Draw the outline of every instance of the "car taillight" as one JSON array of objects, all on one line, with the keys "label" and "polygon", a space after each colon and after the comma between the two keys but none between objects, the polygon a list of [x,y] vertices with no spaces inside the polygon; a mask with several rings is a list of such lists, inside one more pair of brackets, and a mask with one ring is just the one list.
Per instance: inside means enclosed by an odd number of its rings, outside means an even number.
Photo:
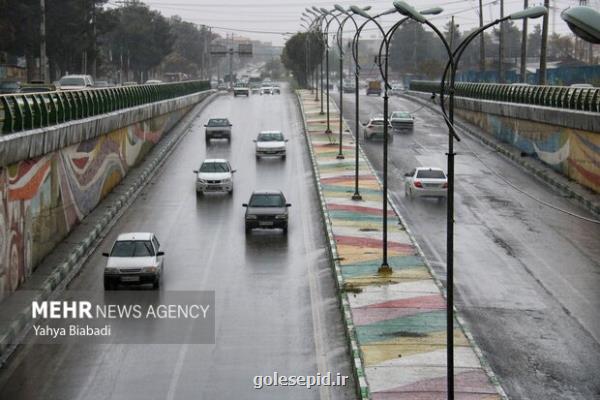
[{"label": "car taillight", "polygon": [[447,182],[443,184],[442,188],[447,188],[448,186]]},{"label": "car taillight", "polygon": [[419,181],[415,181],[414,184],[414,186],[418,188],[422,188],[423,187],[421,182]]}]

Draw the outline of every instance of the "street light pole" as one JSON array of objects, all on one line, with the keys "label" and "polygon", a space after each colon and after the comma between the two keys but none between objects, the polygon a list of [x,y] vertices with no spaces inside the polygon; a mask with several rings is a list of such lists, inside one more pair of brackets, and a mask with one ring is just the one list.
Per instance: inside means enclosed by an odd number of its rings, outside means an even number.
[{"label": "street light pole", "polygon": [[[370,19],[366,19],[359,27],[353,17],[352,20],[356,28],[352,43],[352,55],[355,67],[355,184],[354,193],[352,196],[352,200],[361,201],[362,197],[359,190],[359,140],[360,136],[359,105],[359,81],[360,69],[358,53],[358,48],[360,35],[363,29],[370,21]],[[391,9],[376,15],[372,18],[378,18],[384,15],[394,13],[397,11],[393,8]],[[351,14],[347,13],[349,17]],[[352,8],[349,9],[353,12]]]},{"label": "street light pole", "polygon": [[[537,18],[547,13],[547,9],[543,7],[535,7],[518,12],[492,22],[476,30],[460,43],[453,52],[443,34],[429,21],[420,13],[403,1],[394,1],[394,5],[399,13],[429,26],[441,40],[448,54],[448,62],[440,83],[440,100],[445,121],[449,129],[448,142],[448,170],[447,221],[446,267],[447,321],[447,394],[449,400],[454,400],[454,334],[453,269],[454,194],[454,158],[453,141],[455,137],[459,140],[454,128],[454,95],[455,79],[459,60],[468,44],[486,29],[510,19]],[[447,113],[444,105],[445,83],[445,77],[450,67],[449,108]]]},{"label": "street light pole", "polygon": [[[382,261],[378,271],[379,274],[389,275],[393,272],[388,263],[387,217],[388,211],[387,197],[388,187],[388,103],[388,94],[387,90],[388,84],[387,78],[388,68],[388,53],[384,57],[385,63],[382,77],[384,81],[384,105],[383,116],[384,120],[383,133],[383,185],[382,208]],[[383,35],[383,41],[387,41],[385,35],[386,33],[379,22],[365,11],[355,6],[349,7],[353,13],[357,14],[374,23]],[[378,62],[381,72],[381,58],[378,56]]]}]

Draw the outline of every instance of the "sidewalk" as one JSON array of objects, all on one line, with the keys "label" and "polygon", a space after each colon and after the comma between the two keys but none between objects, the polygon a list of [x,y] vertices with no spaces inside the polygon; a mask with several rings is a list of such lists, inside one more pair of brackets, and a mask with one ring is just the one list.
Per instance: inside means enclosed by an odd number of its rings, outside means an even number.
[{"label": "sidewalk", "polygon": [[[329,142],[338,138],[338,114],[334,102],[330,103],[331,138],[324,134],[327,116],[319,114],[320,105],[308,91],[300,91],[298,95],[304,115],[305,126],[337,278],[347,331],[354,358],[354,364],[360,387],[362,398],[427,400],[446,398],[446,321],[445,302],[439,282],[435,280],[420,250],[391,203],[388,220],[388,261],[394,272],[389,276],[378,276],[377,270],[381,262],[381,213],[382,193],[379,181],[362,152],[360,156],[360,191],[363,201],[350,200],[354,190],[354,138],[347,131],[343,138],[345,160],[337,160],[338,146]],[[472,400],[505,398],[504,393],[491,372],[487,373],[479,350],[467,336],[459,323],[455,321],[455,398]]]}]

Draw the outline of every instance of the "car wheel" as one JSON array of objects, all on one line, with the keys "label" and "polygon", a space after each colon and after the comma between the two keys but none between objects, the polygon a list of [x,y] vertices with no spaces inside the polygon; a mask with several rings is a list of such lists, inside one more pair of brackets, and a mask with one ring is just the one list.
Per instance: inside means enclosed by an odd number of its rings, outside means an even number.
[{"label": "car wheel", "polygon": [[114,290],[115,285],[113,283],[112,279],[108,278],[109,277],[104,277],[104,290]]},{"label": "car wheel", "polygon": [[205,142],[208,144],[210,141],[210,137],[205,137]]},{"label": "car wheel", "polygon": [[258,155],[256,155],[256,159],[257,161],[260,160],[260,156]]},{"label": "car wheel", "polygon": [[234,190],[232,186],[231,190],[228,191],[228,195],[231,195],[229,196],[233,195],[233,192]]},{"label": "car wheel", "polygon": [[246,225],[245,228],[245,233],[247,234],[251,233],[252,228],[248,225]]},{"label": "car wheel", "polygon": [[413,198],[413,193],[411,188],[409,188],[408,191],[408,196],[411,201]]},{"label": "car wheel", "polygon": [[200,191],[197,191],[197,196],[199,196],[199,197],[203,196],[204,192],[202,190],[198,190]]},{"label": "car wheel", "polygon": [[153,284],[153,289],[156,290],[160,288],[160,276],[156,276],[154,281]]},{"label": "car wheel", "polygon": [[282,160],[286,160],[286,155],[284,155],[282,156],[281,157]]},{"label": "car wheel", "polygon": [[283,233],[287,235],[288,231],[288,225],[286,224],[283,228]]}]

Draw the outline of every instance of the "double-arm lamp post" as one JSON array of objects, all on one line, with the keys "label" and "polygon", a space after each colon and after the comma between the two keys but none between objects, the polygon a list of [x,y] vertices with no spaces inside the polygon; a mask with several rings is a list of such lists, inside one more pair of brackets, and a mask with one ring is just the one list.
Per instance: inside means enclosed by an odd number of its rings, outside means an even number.
[{"label": "double-arm lamp post", "polygon": [[[358,47],[360,35],[363,29],[372,19],[368,19],[359,26],[352,17],[356,30],[352,42],[352,55],[355,67],[355,189],[351,199],[356,200],[362,200],[359,188],[359,140],[360,134],[359,109],[360,111],[359,102],[359,82],[360,68],[358,52]],[[378,18],[382,16],[396,12],[395,7],[384,12],[378,14],[372,17],[374,19]],[[348,18],[352,15],[347,10]],[[348,10],[353,13],[352,8]],[[339,9],[337,4],[335,8]]]},{"label": "double-arm lamp post", "polygon": [[[455,78],[460,58],[467,46],[477,36],[488,28],[508,20],[517,20],[527,18],[539,18],[547,13],[546,8],[541,6],[526,9],[496,20],[476,30],[468,36],[453,50],[440,30],[411,6],[403,1],[395,1],[394,6],[399,13],[420,23],[424,23],[432,29],[442,42],[448,54],[448,60],[446,71],[442,77],[440,85],[440,95],[442,111],[449,130],[448,139],[447,167],[448,173],[447,226],[446,264],[447,324],[447,387],[448,400],[454,399],[454,361],[453,357],[454,343],[453,339],[454,325],[453,290],[453,263],[454,197],[454,157],[453,142],[455,137],[459,140],[454,128],[454,94]],[[446,90],[445,76],[448,71],[450,75],[448,93],[449,97],[448,108],[446,113],[444,97]]]},{"label": "double-arm lamp post", "polygon": [[[391,36],[383,28],[379,22],[365,11],[355,6],[349,7],[353,13],[360,15],[375,24],[383,36],[382,43],[386,50],[383,56],[380,51],[377,61],[384,84],[383,109],[383,170],[382,217],[382,261],[377,273],[382,274],[391,274],[392,270],[388,262],[388,231],[387,227],[388,219],[388,163],[389,119],[388,105],[389,97],[388,92],[389,86],[388,81],[389,47]],[[437,9],[425,10],[424,12],[430,14],[439,13],[442,9],[436,8]],[[404,18],[396,24],[398,26],[408,20],[408,18]],[[365,24],[360,27],[361,31]]]}]

